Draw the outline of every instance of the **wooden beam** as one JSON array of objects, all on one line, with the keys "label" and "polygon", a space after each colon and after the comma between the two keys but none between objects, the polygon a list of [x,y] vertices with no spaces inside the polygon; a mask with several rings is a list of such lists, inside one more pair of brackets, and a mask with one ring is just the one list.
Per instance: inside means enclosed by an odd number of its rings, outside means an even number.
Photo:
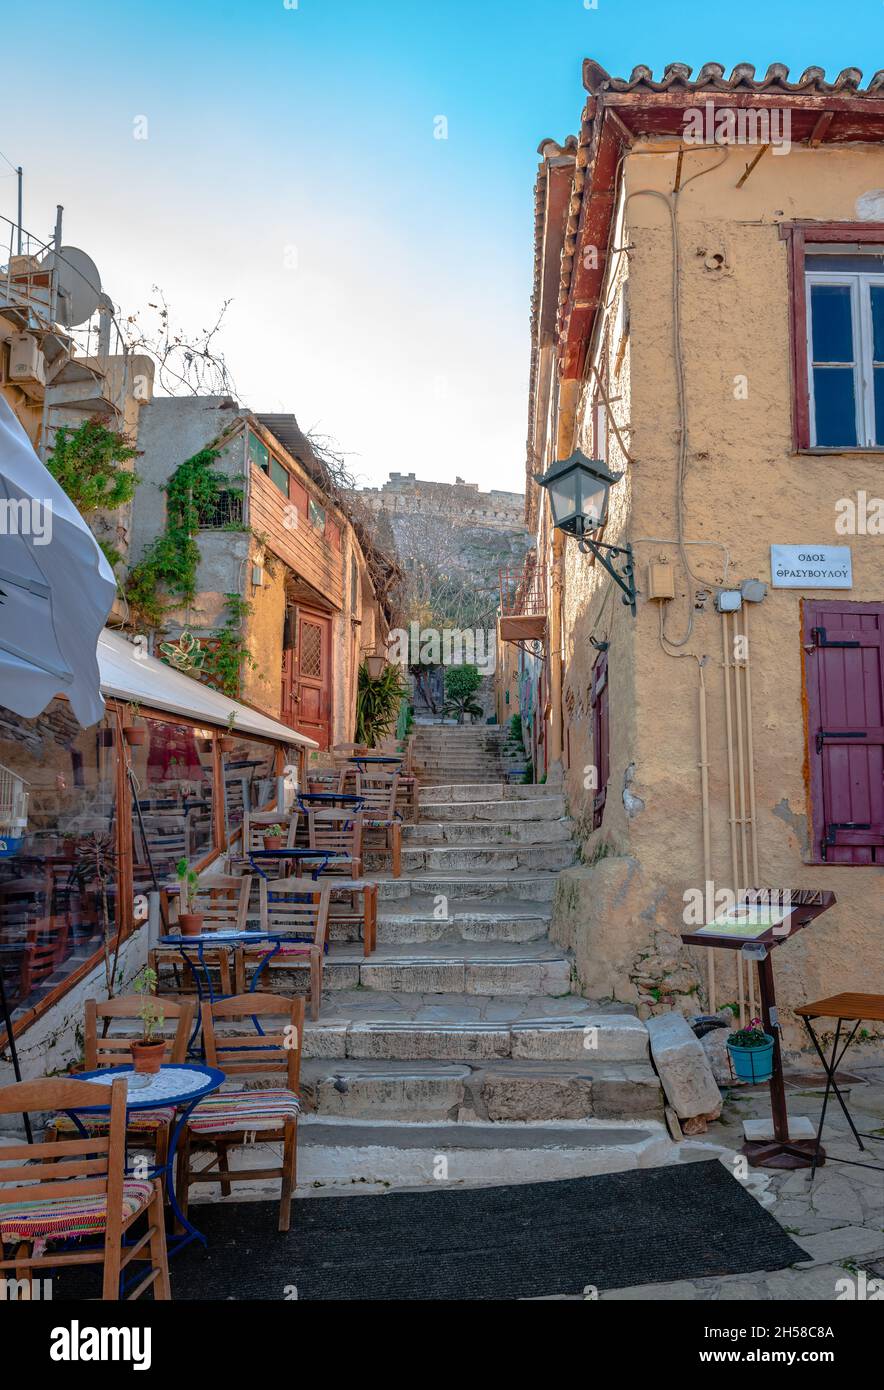
[{"label": "wooden beam", "polygon": [[750,176],[752,172],[763,156],[770,147],[769,143],[761,146],[757,153],[750,163],[746,166],[743,173],[737,183],[736,187],[739,188],[743,186]]},{"label": "wooden beam", "polygon": [[815,124],[809,139],[808,143],[811,148],[815,148],[819,146],[830,126],[834,118],[834,111],[830,109],[820,115]]}]

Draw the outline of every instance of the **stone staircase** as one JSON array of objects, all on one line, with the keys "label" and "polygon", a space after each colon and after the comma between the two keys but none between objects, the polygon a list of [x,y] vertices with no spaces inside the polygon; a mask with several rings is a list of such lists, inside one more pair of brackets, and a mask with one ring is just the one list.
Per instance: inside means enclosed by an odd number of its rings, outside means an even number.
[{"label": "stone staircase", "polygon": [[499,757],[478,741],[487,731],[446,727],[434,732],[433,753],[439,774],[456,756],[471,780],[421,781],[419,822],[404,828],[402,877],[394,880],[370,854],[365,869],[379,880],[378,950],[367,959],[344,927],[335,929],[327,962],[321,1018],[306,1027],[302,1075],[305,1176],[351,1172],[351,1181],[405,1184],[432,1180],[432,1154],[457,1153],[462,1181],[505,1181],[618,1169],[656,1160],[666,1144],[661,1087],[649,1061],[647,1028],[622,1006],[599,1005],[572,993],[571,960],[547,936],[558,871],[575,861],[575,849],[562,795],[551,787],[513,784],[477,776]]},{"label": "stone staircase", "polygon": [[505,780],[509,768],[522,763],[524,759],[516,756],[507,729],[496,725],[452,725],[439,723],[419,725],[415,732],[415,770],[422,786],[479,783],[491,784]]}]

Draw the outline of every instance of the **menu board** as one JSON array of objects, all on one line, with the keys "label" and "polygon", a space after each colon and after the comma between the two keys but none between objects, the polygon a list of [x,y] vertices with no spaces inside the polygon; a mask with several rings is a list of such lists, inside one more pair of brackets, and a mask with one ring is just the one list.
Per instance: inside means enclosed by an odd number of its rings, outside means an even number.
[{"label": "menu board", "polygon": [[713,921],[699,928],[696,934],[750,940],[758,938],[768,931],[782,926],[792,914],[792,906],[772,905],[768,903],[744,902],[739,903],[717,915]]}]

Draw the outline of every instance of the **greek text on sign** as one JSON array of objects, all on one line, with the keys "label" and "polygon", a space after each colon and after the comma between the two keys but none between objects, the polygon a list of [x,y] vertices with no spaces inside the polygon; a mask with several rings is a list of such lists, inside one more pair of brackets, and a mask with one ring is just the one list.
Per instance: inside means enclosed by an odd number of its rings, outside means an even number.
[{"label": "greek text on sign", "polygon": [[808,545],[771,545],[771,579],[774,587],[797,588],[823,588],[848,589],[852,587],[852,563],[850,546]]}]

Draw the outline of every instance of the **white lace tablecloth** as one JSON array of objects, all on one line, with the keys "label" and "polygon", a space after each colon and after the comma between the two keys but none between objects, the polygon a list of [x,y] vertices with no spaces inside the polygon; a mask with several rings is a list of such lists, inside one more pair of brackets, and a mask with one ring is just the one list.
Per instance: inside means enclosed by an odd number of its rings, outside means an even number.
[{"label": "white lace tablecloth", "polygon": [[[185,1066],[168,1065],[154,1075],[110,1071],[85,1078],[90,1083],[110,1086],[121,1076],[127,1081],[127,1099],[130,1104],[157,1106],[168,1105],[172,1099],[181,1100],[206,1087],[211,1077],[203,1070]],[[146,1081],[148,1085],[142,1085],[142,1081]]]}]

